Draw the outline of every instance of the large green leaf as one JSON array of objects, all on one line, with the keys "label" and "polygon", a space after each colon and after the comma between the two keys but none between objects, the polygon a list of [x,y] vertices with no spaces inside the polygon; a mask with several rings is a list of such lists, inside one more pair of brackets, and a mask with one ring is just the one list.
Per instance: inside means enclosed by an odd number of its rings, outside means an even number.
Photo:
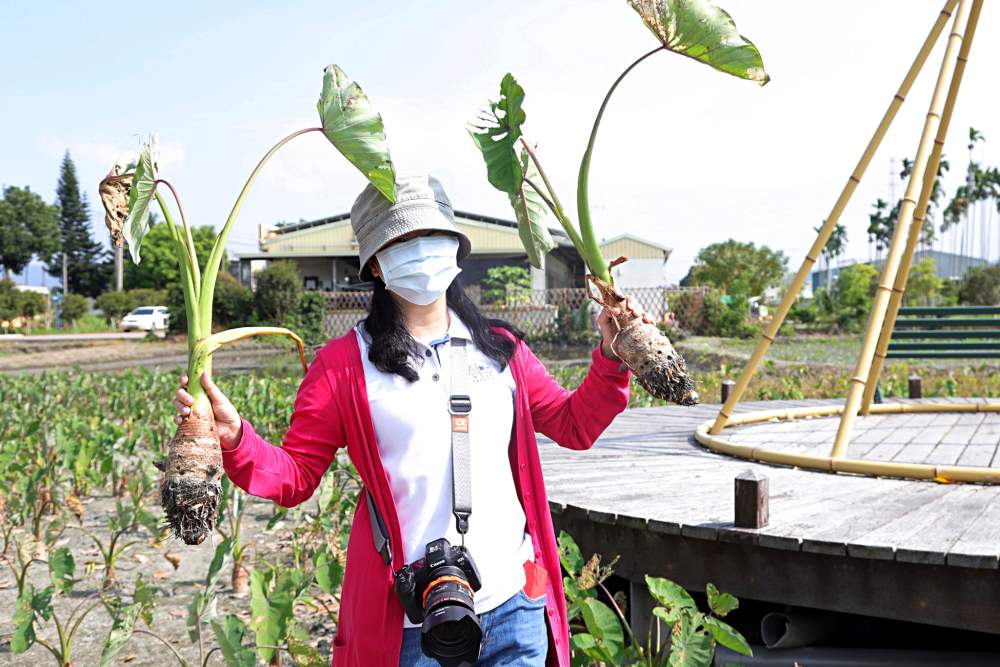
[{"label": "large green leaf", "polygon": [[705,617],[703,620],[705,626],[717,642],[741,654],[748,656],[752,656],[752,651],[749,645],[743,636],[728,624],[714,617]]},{"label": "large green leaf", "polygon": [[557,539],[559,548],[559,554],[562,565],[571,575],[578,575],[584,566],[585,562],[579,547],[573,538],[568,532],[561,530]]},{"label": "large green leaf", "polygon": [[359,169],[380,192],[392,202],[396,202],[395,172],[389,153],[382,118],[357,83],[353,81],[334,63],[325,68],[321,94],[317,105],[324,134],[333,145],[353,164]]},{"label": "large green leaf", "polygon": [[739,604],[737,599],[729,593],[721,593],[712,583],[708,583],[706,587],[707,597],[709,606],[713,613],[720,617],[724,617],[729,613],[737,608]]},{"label": "large green leaf", "polygon": [[149,229],[150,208],[154,197],[158,166],[158,148],[156,136],[152,134],[142,148],[129,191],[129,213],[124,225],[123,236],[127,242],[133,260],[136,264],[140,263],[140,248],[142,240]]},{"label": "large green leaf", "polygon": [[17,654],[24,653],[35,643],[36,637],[34,629],[35,612],[32,606],[32,599],[34,592],[33,586],[29,583],[21,596],[17,599],[12,621],[14,628],[14,632],[10,640],[10,648],[12,653]]},{"label": "large green leaf", "polygon": [[679,607],[697,610],[697,606],[693,599],[684,588],[673,582],[664,578],[652,577],[646,574],[645,578],[650,594],[661,604],[669,608]]},{"label": "large green leaf", "polygon": [[217,620],[213,620],[211,624],[227,667],[254,667],[257,663],[255,651],[252,647],[243,646],[243,640],[247,631],[246,625],[236,615],[228,614],[222,624]]},{"label": "large green leaf", "polygon": [[701,616],[696,614],[682,613],[679,623],[674,626],[671,637],[671,652],[668,663],[669,667],[709,667],[712,661],[715,649],[713,638],[700,627],[694,616]]},{"label": "large green leaf", "polygon": [[317,585],[325,592],[332,595],[337,593],[340,588],[343,578],[343,568],[340,562],[330,551],[324,544],[323,548],[315,558],[315,577]]},{"label": "large green leaf", "polygon": [[57,549],[50,555],[48,563],[51,579],[56,589],[63,594],[68,594],[72,589],[75,582],[74,576],[75,572],[75,562],[73,554],[68,547],[63,546]]},{"label": "large green leaf", "polygon": [[624,647],[624,634],[618,617],[612,609],[596,599],[588,598],[580,601],[582,615],[588,631],[594,638],[597,646],[605,655],[607,660],[615,664],[620,664],[620,657]]},{"label": "large green leaf", "polygon": [[104,644],[100,659],[100,667],[106,667],[112,664],[123,646],[132,636],[135,623],[141,611],[141,604],[132,604],[120,609],[114,614],[113,623]]},{"label": "large green leaf", "polygon": [[542,181],[538,172],[530,158],[526,149],[521,150],[521,166],[524,176],[516,192],[508,195],[517,220],[519,237],[527,252],[530,264],[540,270],[544,256],[555,246],[547,225],[550,215],[550,211],[544,199],[532,185],[542,189]]},{"label": "large green leaf", "polygon": [[690,57],[723,72],[764,85],[769,81],[759,52],[753,44],[738,33],[734,22],[728,13],[707,0],[629,0],[629,4],[638,12],[647,26],[664,46],[671,51]]},{"label": "large green leaf", "polygon": [[487,166],[489,182],[498,189],[511,195],[516,194],[521,186],[523,178],[523,170],[515,147],[521,135],[520,129],[526,118],[522,105],[524,97],[524,91],[511,74],[507,73],[501,81],[501,94],[498,102],[490,102],[490,108],[481,112],[478,124],[470,124],[468,131],[483,155]]}]

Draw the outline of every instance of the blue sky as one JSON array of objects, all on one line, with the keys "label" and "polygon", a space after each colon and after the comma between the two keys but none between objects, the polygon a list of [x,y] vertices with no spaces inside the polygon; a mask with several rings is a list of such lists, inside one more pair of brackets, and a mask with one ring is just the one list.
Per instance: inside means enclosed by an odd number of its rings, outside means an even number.
[{"label": "blue sky", "polygon": [[[0,11],[0,62],[6,63],[0,117],[0,184],[26,186],[52,200],[62,154],[69,149],[89,195],[98,238],[107,241],[96,185],[117,156],[149,131],[158,133],[162,149],[161,173],[178,188],[192,223],[221,226],[244,180],[263,153],[285,133],[316,124],[315,103],[324,66],[334,61],[359,82],[382,113],[397,169],[427,171],[440,177],[457,208],[511,218],[506,198],[487,184],[482,160],[463,127],[496,91],[503,73],[514,72],[526,90],[527,136],[539,145],[539,155],[565,203],[574,202],[576,172],[592,119],[607,87],[627,64],[656,44],[625,0],[547,0],[529,3],[413,2],[242,2],[237,3],[7,3]],[[772,81],[763,89],[670,54],[658,54],[637,68],[620,87],[605,117],[592,168],[591,199],[599,237],[630,231],[674,248],[668,276],[680,279],[701,246],[732,237],[783,249],[796,269],[914,55],[942,1],[822,2],[721,0],[743,33],[759,46]],[[245,206],[229,245],[232,253],[255,248],[258,225],[346,212],[364,184],[363,178],[318,134],[297,139],[267,167]],[[992,28],[1000,23],[1000,9],[987,2],[946,150],[956,172],[947,181],[949,195],[963,177],[967,128],[974,124],[988,139],[976,156],[996,165],[1000,140],[995,64],[1000,62],[1000,41]],[[866,219],[874,198],[888,194],[889,159],[913,156],[942,49],[937,48],[845,215],[852,257],[867,258]]]}]

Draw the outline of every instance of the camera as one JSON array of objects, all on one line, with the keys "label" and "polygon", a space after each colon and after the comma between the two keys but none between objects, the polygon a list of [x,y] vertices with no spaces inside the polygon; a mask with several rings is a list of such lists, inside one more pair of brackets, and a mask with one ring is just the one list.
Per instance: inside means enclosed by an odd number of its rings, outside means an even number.
[{"label": "camera", "polygon": [[421,646],[424,654],[437,660],[445,667],[461,667],[474,664],[478,659],[483,633],[474,607],[473,594],[481,588],[480,574],[471,556],[464,546],[452,546],[445,537],[426,544],[425,557],[404,566],[395,573],[394,588],[411,623],[422,623]]}]

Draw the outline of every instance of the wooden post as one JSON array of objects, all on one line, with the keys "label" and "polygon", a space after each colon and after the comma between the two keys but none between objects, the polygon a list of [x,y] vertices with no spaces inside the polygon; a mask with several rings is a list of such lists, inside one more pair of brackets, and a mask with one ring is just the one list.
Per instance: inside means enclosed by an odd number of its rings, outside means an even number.
[{"label": "wooden post", "polygon": [[842,214],[888,129],[911,88],[913,83],[938,39],[958,0],[947,0],[884,114],[881,120],[817,236],[798,272],[790,285],[737,382],[735,389],[715,420],[709,433],[716,435],[722,431],[772,342],[775,338],[788,312],[796,300],[817,259],[826,245]]},{"label": "wooden post", "polygon": [[744,472],[737,476],[735,480],[735,526],[741,528],[762,528],[768,526],[769,514],[769,499],[768,478],[751,469]]},{"label": "wooden post", "polygon": [[833,459],[844,458],[853,427],[861,407],[878,341],[887,313],[890,300],[906,242],[910,232],[919,193],[939,126],[948,88],[954,72],[972,0],[960,0],[954,18],[952,31],[948,38],[930,105],[926,115],[910,178],[902,202],[896,225],[873,301],[872,309],[855,369],[849,381],[847,397],[831,455]]},{"label": "wooden post", "polygon": [[735,385],[734,381],[728,379],[722,381],[721,386],[721,402],[724,403],[728,400]]},{"label": "wooden post", "polygon": [[908,378],[908,395],[910,399],[918,399],[922,398],[922,390],[921,377],[917,375],[913,375]]}]

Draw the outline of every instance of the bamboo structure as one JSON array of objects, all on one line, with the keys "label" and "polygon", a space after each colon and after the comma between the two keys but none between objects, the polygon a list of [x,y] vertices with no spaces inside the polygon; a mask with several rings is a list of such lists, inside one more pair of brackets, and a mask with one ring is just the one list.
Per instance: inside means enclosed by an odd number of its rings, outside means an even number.
[{"label": "bamboo structure", "polygon": [[721,432],[744,393],[802,288],[812,268],[827,242],[875,153],[944,28],[958,0],[947,0],[913,62],[896,92],[854,170],[848,179],[817,237],[776,311],[772,321],[763,334],[751,357],[710,430],[713,435]]},{"label": "bamboo structure", "polygon": [[[1000,403],[916,404],[871,405],[908,279],[910,268],[933,191],[945,141],[984,0],[949,0],[943,7],[915,59],[823,226],[749,361],[716,418],[698,427],[695,439],[713,451],[760,461],[832,471],[946,481],[1000,483],[1000,471],[976,467],[894,463],[847,458],[845,454],[857,415],[923,412],[1000,412]],[[873,303],[873,307],[854,372],[848,384],[848,393],[844,406],[751,412],[734,417],[733,412],[776,335],[880,144],[949,18],[953,20],[907,187]],[[832,450],[827,457],[769,450],[765,447],[736,444],[719,435],[726,427],[778,419],[791,419],[839,415],[840,422]]]},{"label": "bamboo structure", "polygon": [[861,404],[862,394],[871,368],[879,333],[886,318],[889,301],[902,255],[905,238],[912,222],[918,194],[929,159],[933,138],[937,133],[943,108],[945,95],[957,63],[958,50],[962,40],[962,27],[968,16],[972,0],[960,0],[935,87],[929,111],[926,116],[917,152],[879,283],[875,295],[868,325],[854,373],[849,382],[847,398],[831,456],[835,458],[843,457]]},{"label": "bamboo structure", "polygon": [[884,365],[891,337],[906,288],[915,250],[920,238],[929,203],[933,193],[945,141],[971,47],[982,8],[982,0],[977,0],[972,6],[941,118],[931,155],[924,176],[920,195],[901,262],[891,294],[887,315],[881,329],[874,357],[866,382],[862,402],[861,414],[869,414],[876,387]]}]

